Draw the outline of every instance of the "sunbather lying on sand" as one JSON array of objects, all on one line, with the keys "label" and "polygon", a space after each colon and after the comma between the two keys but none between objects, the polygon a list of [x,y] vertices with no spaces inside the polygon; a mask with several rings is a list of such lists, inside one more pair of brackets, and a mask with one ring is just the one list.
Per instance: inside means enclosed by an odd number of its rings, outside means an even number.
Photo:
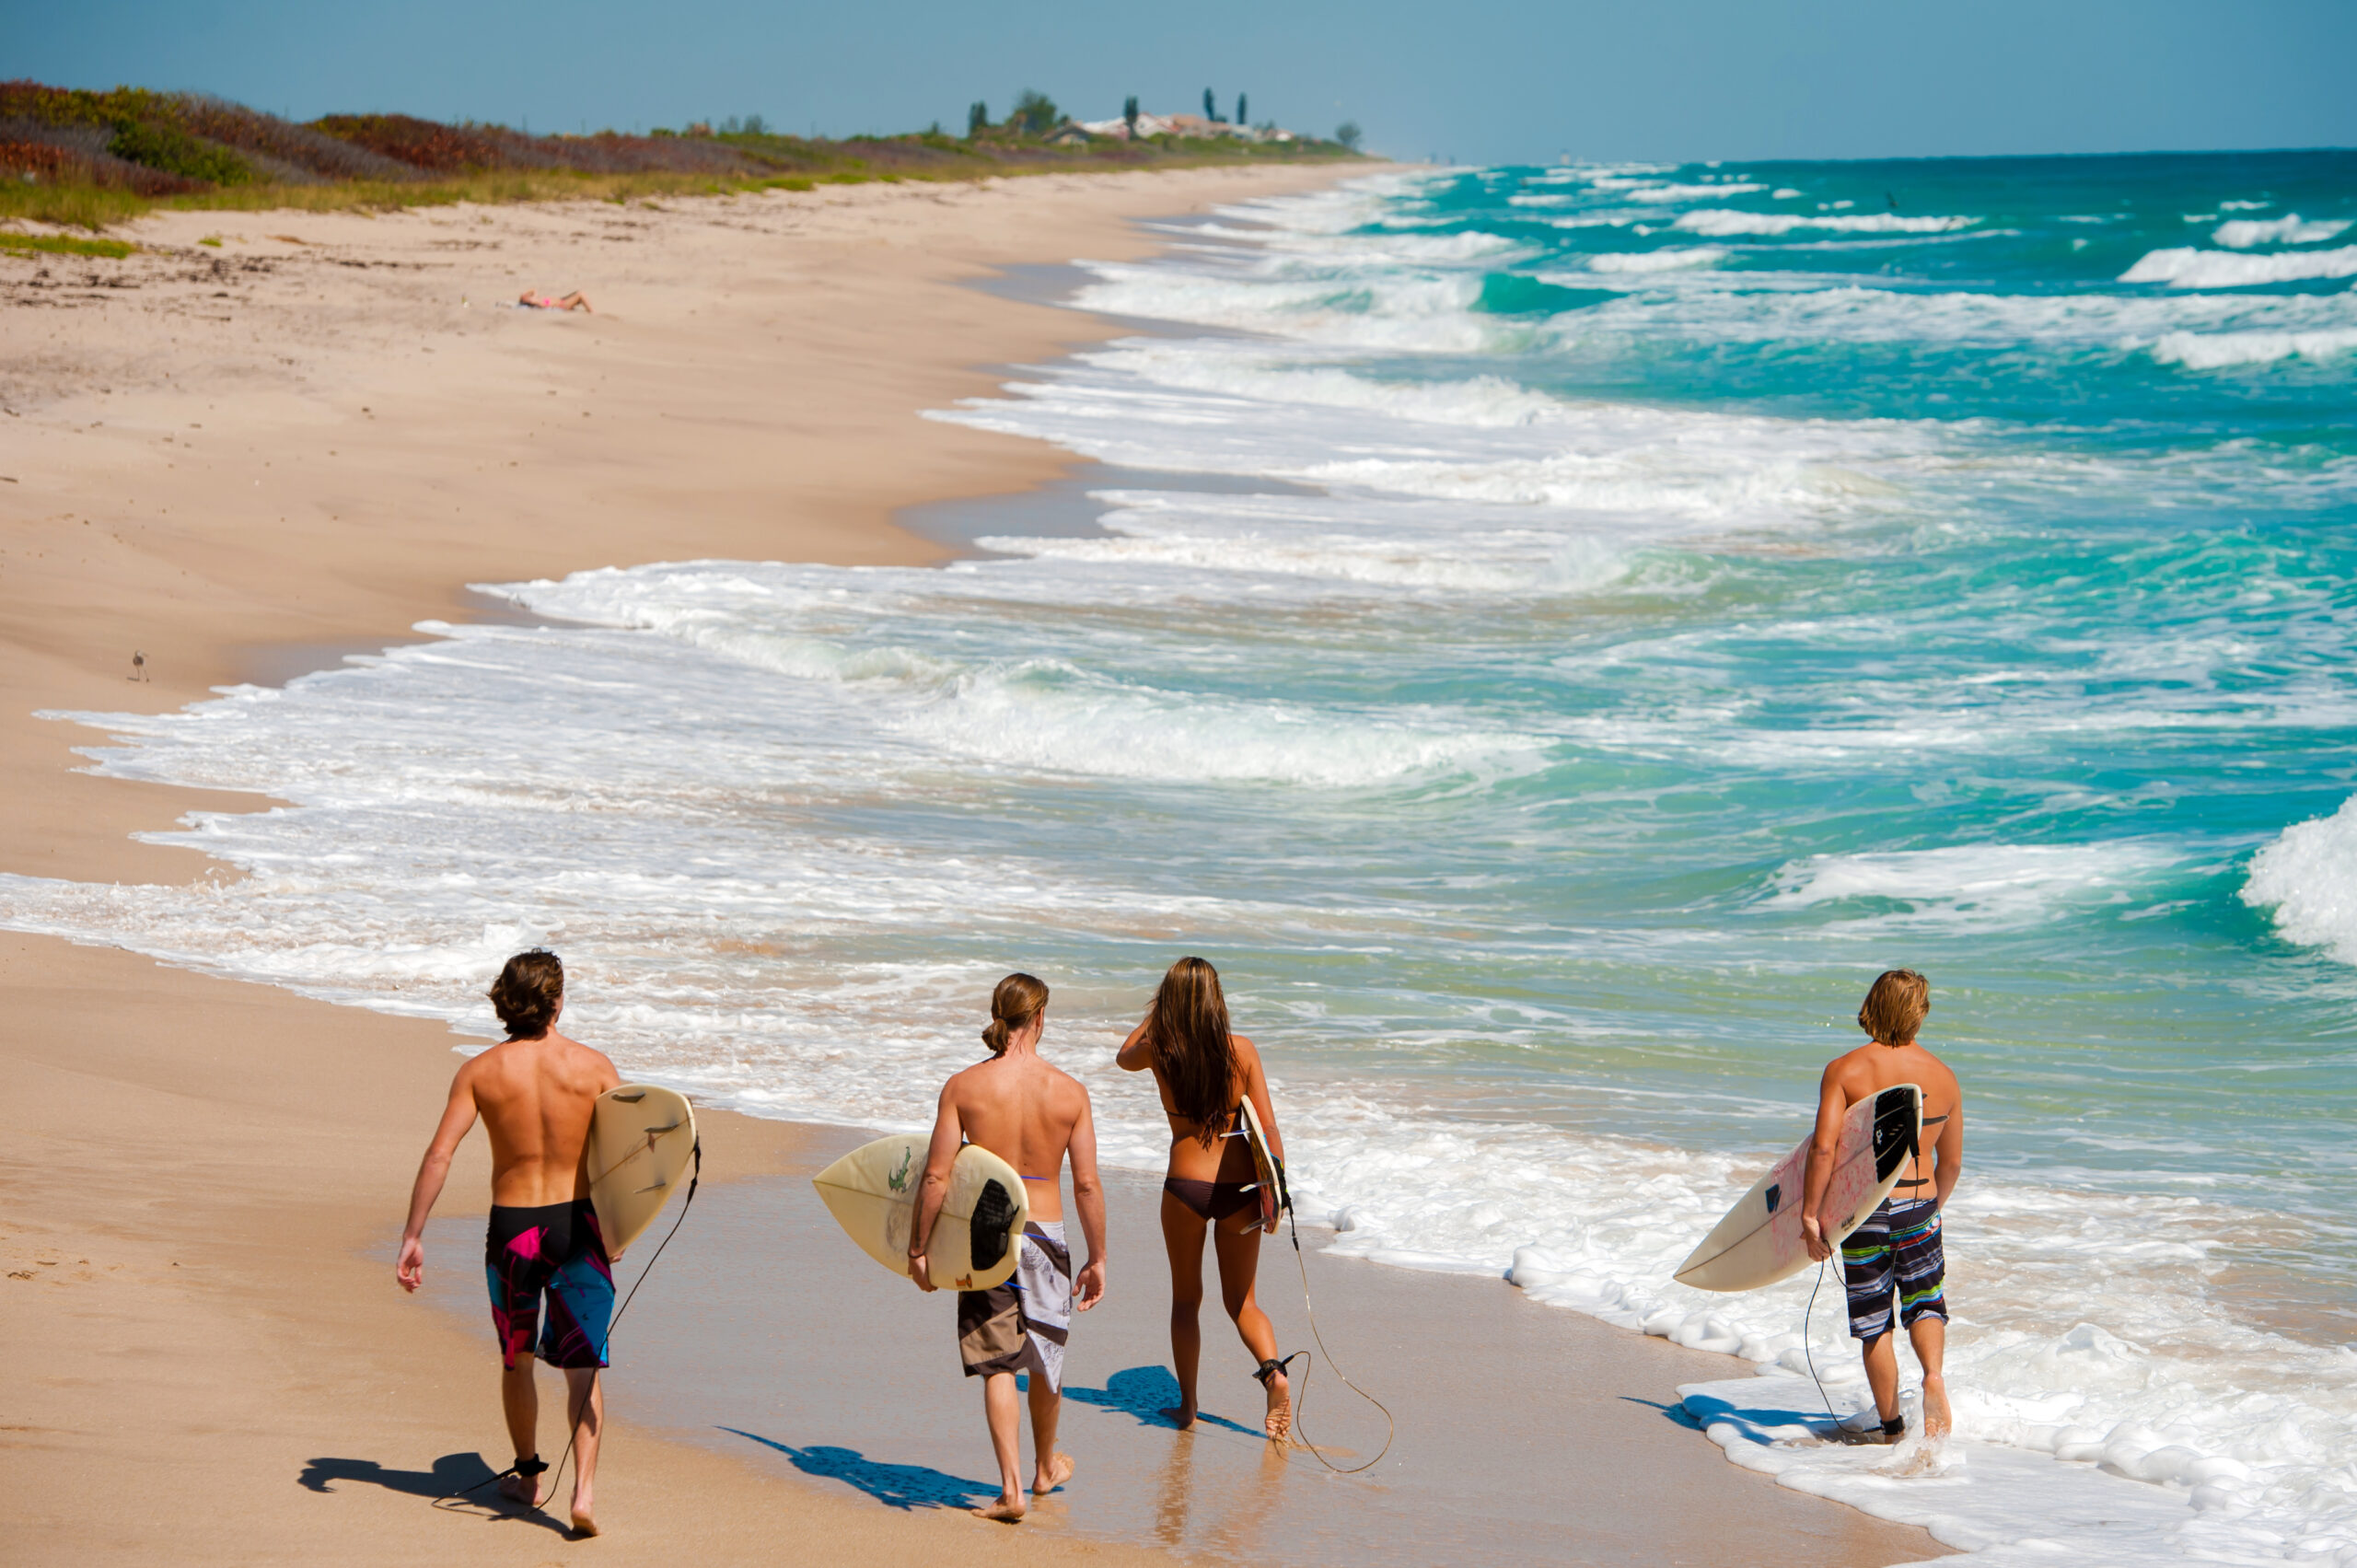
[{"label": "sunbather lying on sand", "polygon": [[519,306],[539,309],[578,310],[587,313],[594,313],[585,296],[577,290],[560,296],[556,296],[528,290],[519,296]]}]

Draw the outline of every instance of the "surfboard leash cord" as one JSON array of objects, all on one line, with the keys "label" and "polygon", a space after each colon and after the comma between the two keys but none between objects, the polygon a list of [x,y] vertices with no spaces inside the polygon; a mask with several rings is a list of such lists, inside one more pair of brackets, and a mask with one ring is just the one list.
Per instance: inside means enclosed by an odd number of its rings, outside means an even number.
[{"label": "surfboard leash cord", "polygon": [[[691,1149],[692,1167],[691,1181],[679,1215],[610,1321],[608,1349],[611,1350],[611,1335],[687,1216],[701,1182],[701,1135]],[[464,1489],[435,1499],[432,1505],[437,1509],[511,1477],[523,1475],[520,1463]],[[552,1477],[548,1485],[552,1497],[577,1441],[577,1423],[568,1420],[568,1443],[555,1466],[541,1468]]]},{"label": "surfboard leash cord", "polygon": [[1306,1408],[1310,1368],[1315,1364],[1306,1349],[1282,1359],[1285,1365],[1297,1359],[1305,1363],[1301,1389],[1294,1403],[1294,1428],[1301,1433],[1302,1444],[1324,1467],[1340,1475],[1355,1474],[1372,1468],[1385,1457],[1396,1437],[1396,1423],[1389,1409],[1354,1384],[1341,1368],[1324,1343],[1316,1320],[1298,1231],[1298,1222],[1288,1191],[1283,1188],[1281,1166],[1278,1177],[1303,1289],[1306,1313],[1318,1351],[1326,1355],[1329,1366],[1345,1386],[1381,1412],[1387,1423],[1386,1442],[1376,1456],[1361,1465],[1346,1468],[1335,1466],[1311,1440],[1306,1425]]},{"label": "surfboard leash cord", "polygon": [[1805,1359],[1829,1416],[1839,1425],[1840,1418],[1833,1410],[1814,1365],[1812,1327],[1814,1306],[1829,1268],[1832,1256],[1829,1252],[1828,1257],[1820,1260],[1820,1268],[1805,1312],[1804,1328],[1804,1346]]}]

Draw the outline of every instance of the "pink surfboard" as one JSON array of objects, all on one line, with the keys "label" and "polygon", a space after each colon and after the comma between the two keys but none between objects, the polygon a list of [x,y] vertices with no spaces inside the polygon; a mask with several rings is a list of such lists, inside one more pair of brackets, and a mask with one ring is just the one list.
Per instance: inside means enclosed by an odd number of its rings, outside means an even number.
[{"label": "pink surfboard", "polygon": [[[1800,1225],[1804,1181],[1810,1139],[1806,1138],[1741,1198],[1679,1267],[1674,1277],[1681,1283],[1705,1290],[1730,1292],[1759,1288],[1787,1278],[1809,1264]],[[1922,1096],[1918,1085],[1895,1086],[1852,1106],[1844,1121],[1822,1213],[1840,1221],[1829,1227],[1828,1240],[1836,1246],[1875,1212],[1900,1178],[1910,1155],[1920,1144]]]}]

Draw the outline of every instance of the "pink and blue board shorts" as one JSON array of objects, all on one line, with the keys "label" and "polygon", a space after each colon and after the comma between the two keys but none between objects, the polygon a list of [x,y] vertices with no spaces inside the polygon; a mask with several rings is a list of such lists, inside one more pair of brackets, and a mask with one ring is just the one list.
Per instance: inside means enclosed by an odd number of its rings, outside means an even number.
[{"label": "pink and blue board shorts", "polygon": [[1945,1260],[1938,1203],[1929,1199],[1905,1202],[1886,1201],[1841,1245],[1851,1336],[1869,1342],[1890,1331],[1894,1292],[1901,1325],[1910,1327],[1926,1315],[1946,1321],[1949,1316],[1945,1298]]},{"label": "pink and blue board shorts", "polygon": [[[486,1242],[486,1272],[493,1314],[505,1367],[515,1368],[519,1355],[529,1355],[537,1334],[540,1359],[560,1368],[601,1368],[607,1365],[608,1333],[615,1301],[612,1275],[591,1202],[584,1200],[536,1207],[493,1206]],[[546,1304],[546,1323],[540,1321],[543,1296]]]}]

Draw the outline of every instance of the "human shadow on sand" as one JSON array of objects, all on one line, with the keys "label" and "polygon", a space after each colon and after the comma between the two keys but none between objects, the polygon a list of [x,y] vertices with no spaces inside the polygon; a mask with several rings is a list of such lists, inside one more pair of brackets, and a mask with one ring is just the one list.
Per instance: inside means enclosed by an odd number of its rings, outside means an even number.
[{"label": "human shadow on sand", "polygon": [[719,1428],[784,1455],[796,1469],[810,1476],[843,1481],[888,1506],[906,1511],[921,1508],[969,1508],[998,1498],[998,1485],[967,1481],[927,1467],[881,1462],[850,1448],[828,1446],[798,1447],[734,1427]]},{"label": "human shadow on sand", "polygon": [[[1130,1415],[1145,1425],[1173,1430],[1175,1425],[1163,1411],[1178,1404],[1181,1391],[1175,1375],[1165,1366],[1155,1365],[1130,1368],[1112,1374],[1102,1389],[1066,1386],[1062,1392],[1066,1400]],[[1265,1432],[1198,1410],[1197,1424],[1223,1428],[1265,1441]]]},{"label": "human shadow on sand", "polygon": [[318,1493],[332,1493],[339,1482],[360,1482],[440,1503],[447,1501],[454,1512],[470,1504],[481,1507],[488,1518],[510,1518],[536,1524],[563,1535],[570,1535],[569,1526],[540,1510],[528,1509],[499,1497],[490,1484],[496,1474],[478,1452],[442,1455],[428,1470],[391,1469],[371,1459],[324,1457],[308,1459],[297,1478],[298,1484]]}]

